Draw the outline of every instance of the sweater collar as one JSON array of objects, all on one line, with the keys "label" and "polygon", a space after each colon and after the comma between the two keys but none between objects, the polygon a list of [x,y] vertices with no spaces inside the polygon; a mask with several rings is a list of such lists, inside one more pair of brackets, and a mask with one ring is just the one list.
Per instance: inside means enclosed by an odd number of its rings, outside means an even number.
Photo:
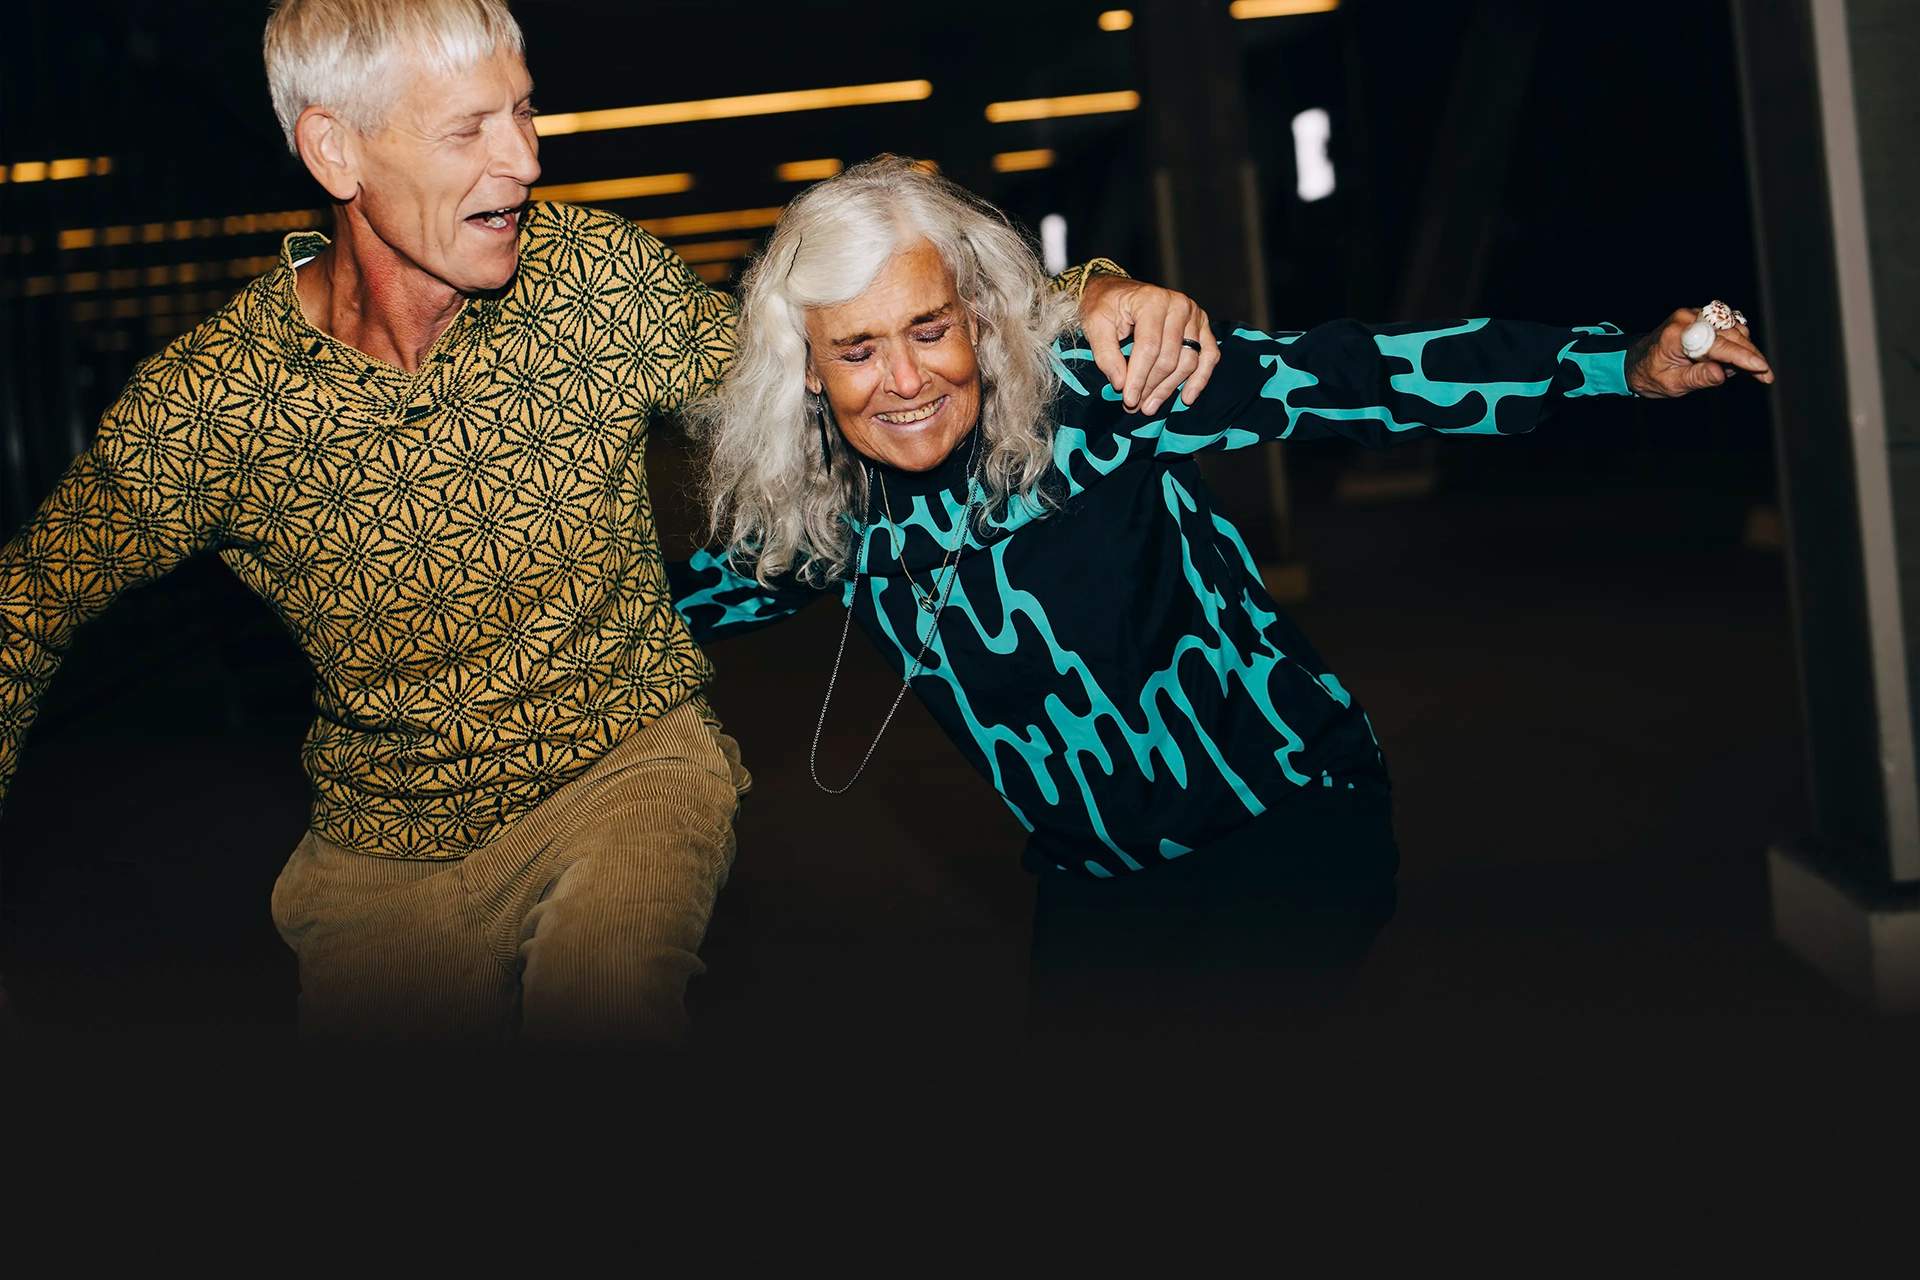
[{"label": "sweater collar", "polygon": [[[363,378],[369,373],[411,379],[418,375],[370,356],[318,329],[305,317],[296,290],[296,270],[331,244],[330,238],[317,230],[293,231],[283,238],[277,267],[269,283],[286,345],[313,360],[334,360]],[[498,321],[504,297],[513,290],[519,277],[500,291],[467,296],[447,328],[436,341],[421,373],[431,364],[444,363],[488,336]],[[522,231],[524,253],[529,227]]]}]

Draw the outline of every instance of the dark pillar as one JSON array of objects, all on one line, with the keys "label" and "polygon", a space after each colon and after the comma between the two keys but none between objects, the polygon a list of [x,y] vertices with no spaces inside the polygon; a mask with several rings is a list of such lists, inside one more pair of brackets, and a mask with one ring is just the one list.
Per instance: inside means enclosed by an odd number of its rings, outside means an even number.
[{"label": "dark pillar", "polygon": [[[1479,0],[1474,6],[1434,141],[1417,208],[1413,241],[1390,318],[1396,320],[1432,320],[1466,314],[1476,307],[1484,284],[1487,255],[1502,204],[1514,140],[1545,15],[1540,5],[1502,0]],[[1430,439],[1401,444],[1392,450],[1360,454],[1339,480],[1338,495],[1352,501],[1387,500],[1431,494],[1437,483],[1437,445]]]},{"label": "dark pillar", "polygon": [[[1141,63],[1159,255],[1159,282],[1196,297],[1216,321],[1265,327],[1269,322],[1258,176],[1250,155],[1238,33],[1224,4],[1194,4],[1189,0],[1144,0],[1136,6],[1140,27],[1135,44]],[[1307,573],[1293,552],[1282,451],[1267,448],[1254,466],[1243,456],[1205,455],[1201,466],[1221,506],[1241,530],[1271,592],[1282,601],[1304,597]]]},{"label": "dark pillar", "polygon": [[1920,10],[1907,0],[1738,0],[1734,7],[1763,278],[1763,339],[1782,373],[1772,399],[1799,652],[1814,830],[1769,855],[1776,928],[1783,939],[1818,967],[1884,1009],[1920,1009],[1920,782],[1915,771],[1914,668],[1920,653],[1920,364],[1920,311],[1911,302],[1920,283],[1920,175],[1909,160],[1920,109]]}]

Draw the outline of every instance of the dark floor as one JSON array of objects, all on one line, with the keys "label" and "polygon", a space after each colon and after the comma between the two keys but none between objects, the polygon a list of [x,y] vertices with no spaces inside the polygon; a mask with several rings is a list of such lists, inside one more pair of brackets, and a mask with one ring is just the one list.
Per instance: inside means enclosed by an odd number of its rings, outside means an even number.
[{"label": "dark floor", "polygon": [[[1371,1023],[1770,1017],[1860,1022],[1854,1007],[1769,938],[1763,852],[1806,820],[1791,639],[1779,556],[1741,544],[1747,501],[1609,480],[1537,495],[1452,487],[1431,498],[1370,508],[1305,499],[1295,517],[1315,589],[1299,620],[1370,713],[1395,773],[1404,862],[1402,908],[1365,969],[1353,1007]],[[297,654],[217,564],[134,594],[83,635],[27,751],[0,834],[6,873],[4,976],[23,1025],[50,1034],[170,1029],[271,1040],[289,1034],[295,975],[266,917],[267,889],[304,825],[304,789],[296,758],[306,696]],[[970,773],[913,700],[906,701],[866,777],[849,797],[824,797],[808,781],[807,749],[841,619],[824,606],[781,626],[716,647],[716,707],[743,744],[758,783],[739,823],[740,859],[709,936],[709,971],[693,992],[701,1043],[711,1048],[893,1034],[961,1046],[1005,1043],[1018,1021],[1032,883],[1016,865],[1022,832],[985,783]],[[878,724],[894,688],[861,638],[852,639],[822,769],[844,777]],[[655,484],[670,511],[680,482],[670,454]]]}]

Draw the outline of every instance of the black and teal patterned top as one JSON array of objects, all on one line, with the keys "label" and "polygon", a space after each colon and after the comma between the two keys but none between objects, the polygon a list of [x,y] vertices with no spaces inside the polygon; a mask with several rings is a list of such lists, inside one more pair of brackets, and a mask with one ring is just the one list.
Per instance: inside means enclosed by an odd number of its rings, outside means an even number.
[{"label": "black and teal patterned top", "polygon": [[[1563,397],[1628,394],[1623,363],[1630,340],[1612,325],[1571,328],[1478,319],[1436,326],[1330,323],[1300,334],[1237,329],[1221,342],[1222,359],[1206,391],[1191,408],[1175,399],[1156,417],[1127,412],[1077,335],[1057,344],[1051,507],[1021,499],[966,529],[968,445],[929,473],[884,472],[897,525],[873,509],[855,522],[860,577],[830,585],[887,662],[903,675],[925,641],[928,655],[912,689],[1031,834],[1025,862],[1035,870],[1117,877],[1214,847],[1255,842],[1286,857],[1290,830],[1328,831],[1327,815],[1387,792],[1385,762],[1361,706],[1269,596],[1239,532],[1214,508],[1193,456],[1203,451],[1340,436],[1376,446],[1411,433],[1514,434],[1533,429]],[[827,592],[784,577],[764,586],[709,552],[668,568],[676,605],[702,643],[786,617]],[[949,603],[935,625],[901,567],[930,591],[947,588],[938,568],[960,542]]]}]

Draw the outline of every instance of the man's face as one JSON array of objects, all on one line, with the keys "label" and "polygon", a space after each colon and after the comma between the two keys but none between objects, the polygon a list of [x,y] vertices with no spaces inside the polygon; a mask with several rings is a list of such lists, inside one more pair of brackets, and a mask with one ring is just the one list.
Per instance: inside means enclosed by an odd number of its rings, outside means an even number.
[{"label": "man's face", "polygon": [[355,203],[373,232],[405,262],[461,293],[471,293],[504,287],[517,269],[519,228],[530,188],[540,175],[531,101],[532,81],[521,56],[502,50],[461,73],[449,77],[416,70],[383,128],[357,139],[359,190]]},{"label": "man's face", "polygon": [[943,260],[932,244],[923,241],[895,255],[863,294],[843,304],[808,309],[805,317],[810,351],[808,390],[824,392],[845,439],[862,455],[904,470],[925,471],[941,463],[973,427],[980,409],[980,379],[970,317]]}]

